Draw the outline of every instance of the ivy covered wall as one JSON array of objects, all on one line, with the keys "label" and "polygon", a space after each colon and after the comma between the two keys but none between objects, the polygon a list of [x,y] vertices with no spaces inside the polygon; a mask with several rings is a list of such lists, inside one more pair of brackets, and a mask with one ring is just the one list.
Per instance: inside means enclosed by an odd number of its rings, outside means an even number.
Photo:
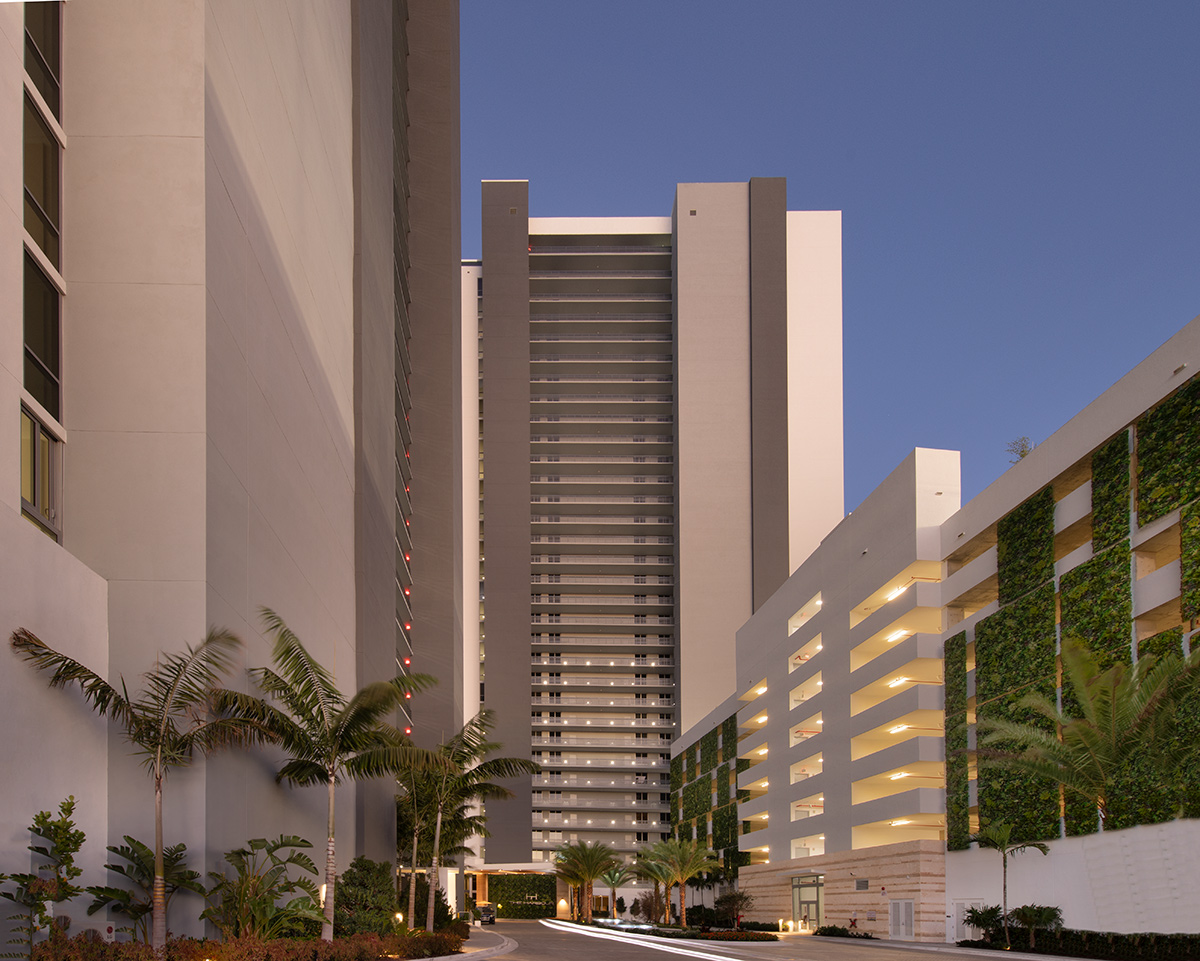
[{"label": "ivy covered wall", "polygon": [[1183,506],[1180,513],[1181,555],[1181,597],[1180,602],[1181,616],[1184,621],[1200,619],[1200,500]]},{"label": "ivy covered wall", "polygon": [[1103,668],[1119,660],[1129,663],[1132,640],[1132,603],[1131,554],[1128,540],[1067,571],[1060,579],[1061,631],[1063,637],[1081,639],[1098,657]]},{"label": "ivy covered wall", "polygon": [[947,846],[949,850],[963,850],[969,847],[969,791],[967,667],[966,647],[967,639],[965,632],[961,632],[945,642],[945,721]]},{"label": "ivy covered wall", "polygon": [[501,905],[497,912],[498,917],[525,919],[551,917],[556,915],[556,878],[554,874],[532,873],[528,874],[489,874],[487,880],[487,893],[489,903]]}]

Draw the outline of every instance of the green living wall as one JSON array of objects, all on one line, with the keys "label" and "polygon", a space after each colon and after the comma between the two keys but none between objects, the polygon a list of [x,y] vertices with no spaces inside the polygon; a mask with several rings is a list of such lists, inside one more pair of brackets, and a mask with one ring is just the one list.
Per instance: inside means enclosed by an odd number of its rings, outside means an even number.
[{"label": "green living wall", "polygon": [[556,877],[552,874],[489,874],[487,881],[488,902],[500,905],[497,911],[497,917],[523,919],[553,917],[556,913]]},{"label": "green living wall", "polygon": [[1001,605],[1012,602],[1052,579],[1054,560],[1054,501],[1051,488],[1047,487],[1030,498],[999,521],[997,527],[998,594]]},{"label": "green living wall", "polygon": [[945,667],[945,739],[947,794],[947,846],[949,850],[963,850],[969,848],[969,781],[967,699],[967,641],[965,632],[961,632],[946,641],[944,653]]},{"label": "green living wall", "polygon": [[1180,604],[1182,620],[1186,622],[1200,619],[1200,500],[1183,506],[1180,513],[1181,543],[1181,595]]},{"label": "green living wall", "polygon": [[1188,383],[1139,419],[1136,426],[1137,488],[1138,523],[1143,526],[1200,497],[1200,377],[1193,377]]},{"label": "green living wall", "polygon": [[1092,537],[1094,550],[1099,551],[1129,540],[1130,531],[1130,464],[1128,431],[1123,431],[1101,446],[1092,456]]},{"label": "green living wall", "polygon": [[[977,719],[1002,718],[1024,723],[1042,723],[1018,703],[1026,694],[1035,693],[1054,699],[1056,691],[1055,597],[1053,584],[1047,584],[979,622],[975,630]],[[996,764],[981,763],[977,774],[980,823],[1005,822],[1012,824],[1014,842],[1051,839],[1059,835],[1059,789],[1047,779],[1010,770]]]}]

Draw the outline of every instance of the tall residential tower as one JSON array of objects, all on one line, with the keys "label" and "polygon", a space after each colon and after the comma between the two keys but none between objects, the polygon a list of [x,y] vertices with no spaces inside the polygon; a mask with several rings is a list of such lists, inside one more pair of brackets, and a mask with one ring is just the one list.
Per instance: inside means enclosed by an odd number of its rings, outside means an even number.
[{"label": "tall residential tower", "polygon": [[[626,854],[669,833],[669,749],[678,732],[734,691],[733,634],[842,517],[840,214],[833,212],[788,212],[783,179],[756,179],[747,183],[678,185],[673,216],[626,218],[529,218],[526,181],[496,181],[483,184],[483,262],[464,268],[480,299],[464,298],[464,328],[479,322],[480,542],[482,701],[499,714],[497,737],[511,754],[528,752],[544,772],[513,785],[514,800],[490,805],[486,864],[537,864],[564,840],[601,840]],[[474,452],[471,416],[465,449]]]}]

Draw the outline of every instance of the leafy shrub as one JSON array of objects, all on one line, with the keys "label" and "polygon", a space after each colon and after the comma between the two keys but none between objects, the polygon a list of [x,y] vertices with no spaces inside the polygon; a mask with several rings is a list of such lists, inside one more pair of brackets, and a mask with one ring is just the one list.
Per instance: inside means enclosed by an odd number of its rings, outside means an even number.
[{"label": "leafy shrub", "polygon": [[383,935],[394,933],[397,908],[396,894],[390,865],[358,856],[337,880],[334,921],[334,936],[338,938],[359,933],[372,933]]},{"label": "leafy shrub", "polygon": [[[425,929],[429,887],[425,876],[419,874],[416,878],[415,902],[410,918],[409,905],[409,886],[411,878],[403,878],[400,906],[410,930]],[[439,931],[447,927],[455,919],[442,889],[438,887],[436,891],[434,910],[434,930]]]},{"label": "leafy shrub", "polygon": [[657,928],[647,933],[657,937],[676,939],[718,941],[752,941],[763,942],[779,940],[776,934],[767,932],[734,931],[714,932],[704,932],[693,930],[676,930]]},{"label": "leafy shrub", "polygon": [[868,939],[875,939],[873,935],[868,932],[863,931],[851,930],[843,926],[833,925],[822,925],[817,928],[814,933],[817,936]]},{"label": "leafy shrub", "polygon": [[[104,867],[132,885],[133,889],[109,886],[88,886],[87,891],[94,899],[87,909],[88,917],[107,907],[111,912],[129,918],[131,926],[118,929],[149,943],[155,861],[155,852],[151,847],[130,836],[124,836],[125,845],[108,845],[107,851],[128,863],[106,863]],[[205,893],[198,873],[186,867],[186,844],[182,843],[164,847],[165,908],[168,912],[173,895],[181,888],[201,895]]]},{"label": "leafy shrub", "polygon": [[[313,934],[312,926],[321,924],[323,916],[318,907],[319,895],[315,883],[307,878],[291,878],[288,870],[294,867],[313,875],[317,874],[316,866],[303,850],[313,846],[306,839],[282,835],[272,842],[262,838],[249,840],[247,847],[226,852],[225,859],[234,870],[233,878],[217,872],[209,872],[214,883],[206,895],[211,904],[200,916],[215,924],[226,938],[270,939]],[[298,895],[283,904],[279,903],[285,896]],[[284,857],[284,851],[294,849]]]}]

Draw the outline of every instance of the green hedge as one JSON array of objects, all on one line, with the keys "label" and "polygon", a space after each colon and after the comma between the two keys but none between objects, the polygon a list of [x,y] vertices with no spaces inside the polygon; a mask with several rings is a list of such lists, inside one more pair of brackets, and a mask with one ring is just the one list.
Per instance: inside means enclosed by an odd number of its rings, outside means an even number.
[{"label": "green hedge", "polygon": [[1145,525],[1200,497],[1200,378],[1194,378],[1137,421],[1137,500],[1139,525]]},{"label": "green hedge", "polygon": [[965,632],[961,632],[946,641],[944,652],[945,702],[945,727],[947,834],[947,849],[952,850],[966,850],[969,846],[969,779],[967,701],[967,664],[966,651],[967,641]]},{"label": "green hedge", "polygon": [[718,740],[720,732],[719,728],[714,728],[700,739],[700,774],[706,774],[714,769],[720,761]]},{"label": "green hedge", "polygon": [[1130,533],[1130,470],[1129,437],[1127,429],[1116,435],[1098,449],[1092,456],[1092,538],[1095,551],[1099,551],[1128,540]]},{"label": "green hedge", "polygon": [[1060,579],[1060,595],[1062,636],[1081,639],[1096,654],[1102,669],[1119,660],[1129,663],[1131,644],[1132,595],[1129,546],[1126,542],[1100,553],[1062,575]]},{"label": "green hedge", "polygon": [[998,549],[997,553],[999,598],[1001,604],[1006,604],[1027,594],[1053,577],[1054,551],[1054,501],[1051,488],[1047,487],[1030,498],[999,521],[997,527]]},{"label": "green hedge", "polygon": [[487,881],[488,902],[501,905],[497,912],[498,917],[522,919],[552,917],[557,913],[556,900],[557,890],[556,879],[553,874],[538,873],[534,874],[489,874]]},{"label": "green hedge", "polygon": [[730,765],[726,763],[718,767],[716,773],[716,803],[719,807],[729,802],[731,798]]},{"label": "green hedge", "polygon": [[[995,717],[1024,722],[1041,722],[1017,704],[1027,693],[1039,693],[1053,699],[1056,689],[1055,597],[1053,584],[1047,584],[979,622],[975,630],[977,715],[981,719]],[[981,823],[1002,822],[1012,823],[1014,843],[1058,837],[1059,833],[1059,788],[1051,781],[984,762],[978,772],[979,815]]]},{"label": "green hedge", "polygon": [[728,762],[733,760],[737,755],[738,733],[738,724],[737,715],[735,714],[725,720],[721,726],[721,756],[723,761]]},{"label": "green hedge", "polygon": [[1200,502],[1193,502],[1181,507],[1181,596],[1180,603],[1182,620],[1187,621],[1200,618]]}]

